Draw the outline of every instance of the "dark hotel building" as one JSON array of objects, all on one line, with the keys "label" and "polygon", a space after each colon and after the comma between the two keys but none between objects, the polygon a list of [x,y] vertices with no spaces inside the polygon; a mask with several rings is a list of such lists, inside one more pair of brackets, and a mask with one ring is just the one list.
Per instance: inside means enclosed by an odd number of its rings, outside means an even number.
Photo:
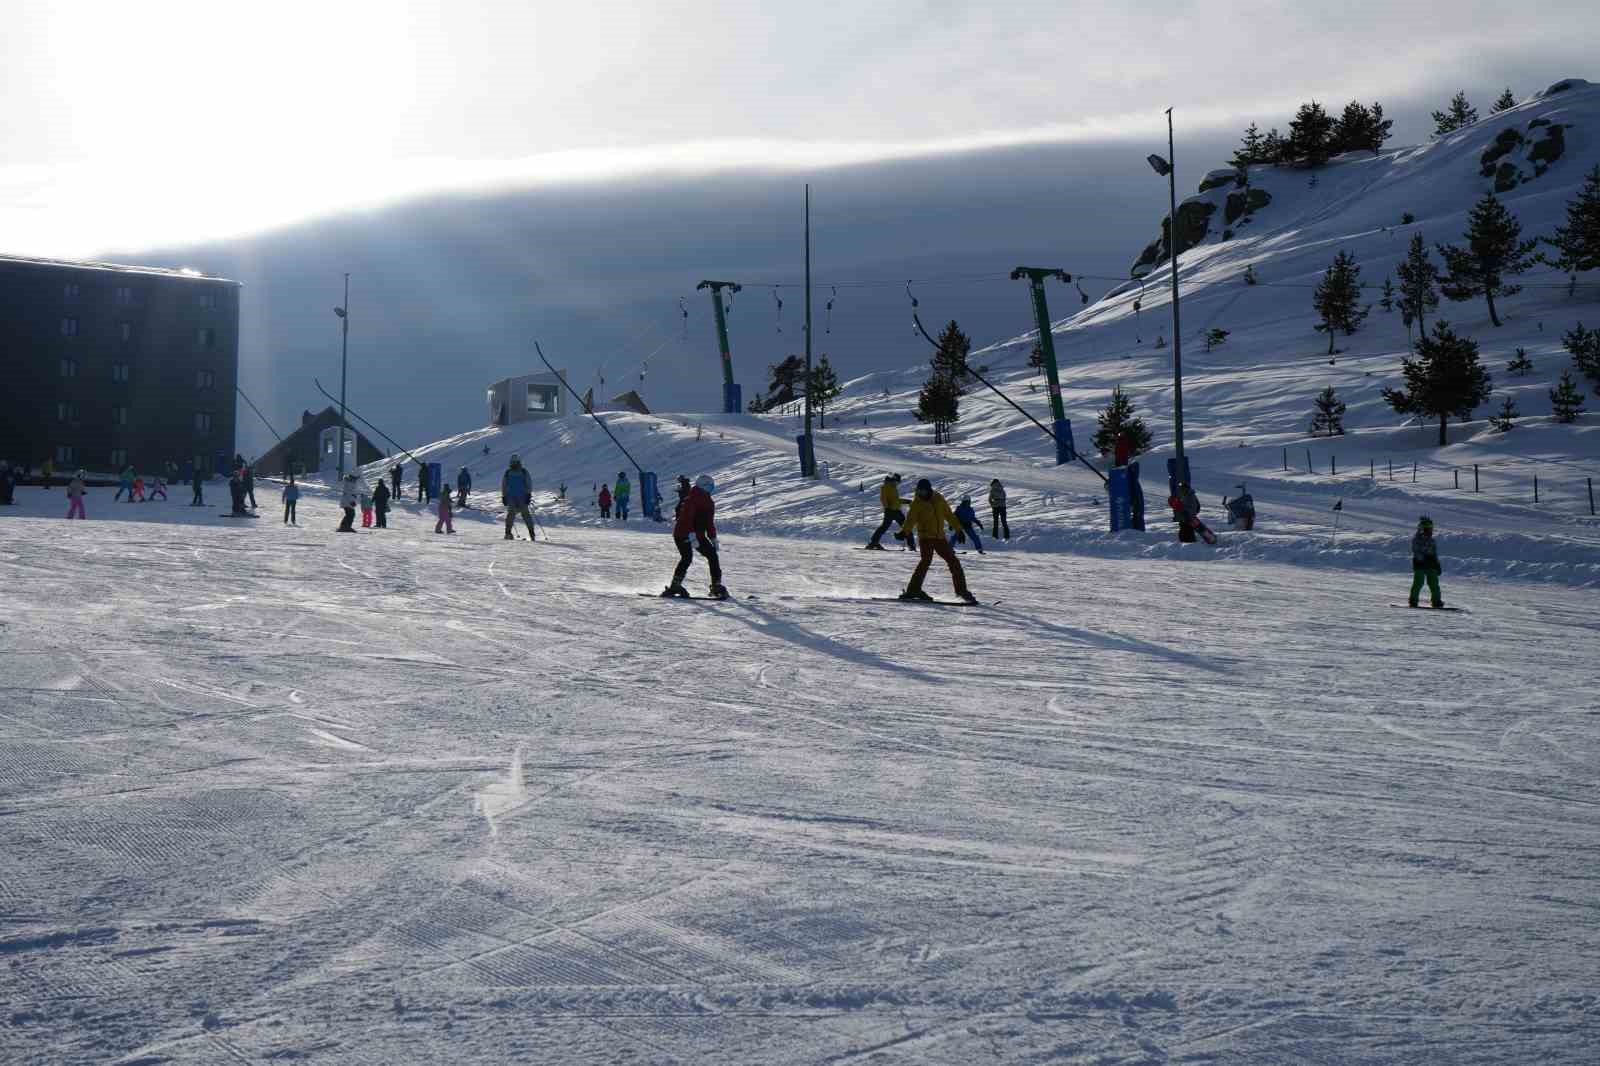
[{"label": "dark hotel building", "polygon": [[48,457],[60,474],[82,467],[91,472],[113,472],[130,463],[141,473],[154,473],[170,460],[184,470],[197,466],[207,474],[225,469],[235,449],[235,393],[238,365],[239,283],[188,271],[0,255],[0,457],[38,471]]}]

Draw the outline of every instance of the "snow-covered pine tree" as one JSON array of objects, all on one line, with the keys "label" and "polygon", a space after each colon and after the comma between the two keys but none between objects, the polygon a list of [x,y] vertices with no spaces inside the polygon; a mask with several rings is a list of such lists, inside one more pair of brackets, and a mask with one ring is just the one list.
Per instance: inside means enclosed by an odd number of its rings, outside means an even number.
[{"label": "snow-covered pine tree", "polygon": [[1476,122],[1479,118],[1476,109],[1470,106],[1463,91],[1458,91],[1451,100],[1447,111],[1432,111],[1432,117],[1436,124],[1435,136],[1441,136],[1453,132]]},{"label": "snow-covered pine tree", "polygon": [[1583,402],[1585,394],[1572,381],[1570,369],[1563,369],[1561,379],[1557,387],[1549,391],[1553,412],[1558,423],[1573,423],[1584,410]]},{"label": "snow-covered pine tree", "polygon": [[1588,330],[1579,322],[1574,329],[1563,334],[1563,346],[1571,354],[1574,367],[1600,389],[1600,330]]},{"label": "snow-covered pine tree", "polygon": [[1437,290],[1438,272],[1430,257],[1421,232],[1415,232],[1412,236],[1406,257],[1397,265],[1396,272],[1399,282],[1399,303],[1408,331],[1412,320],[1416,320],[1422,333],[1426,335],[1425,313],[1435,310],[1440,303]]},{"label": "snow-covered pine tree", "polygon": [[1509,87],[1506,87],[1502,93],[1495,101],[1492,107],[1492,113],[1499,113],[1516,106],[1516,100]]},{"label": "snow-covered pine tree", "polygon": [[1265,139],[1254,122],[1244,132],[1240,148],[1236,150],[1229,164],[1241,168],[1267,161],[1264,152]]},{"label": "snow-covered pine tree", "polygon": [[1370,306],[1364,308],[1359,305],[1361,290],[1359,277],[1360,269],[1351,255],[1341,249],[1315,290],[1313,304],[1321,319],[1315,327],[1318,332],[1327,332],[1329,336],[1329,355],[1334,354],[1335,333],[1342,330],[1347,336],[1356,332],[1370,311]]},{"label": "snow-covered pine tree", "polygon": [[1438,248],[1445,262],[1446,272],[1440,283],[1440,291],[1449,300],[1460,302],[1482,295],[1486,300],[1492,325],[1501,326],[1494,302],[1496,296],[1510,296],[1520,291],[1522,286],[1508,283],[1506,279],[1524,272],[1536,263],[1537,240],[1520,240],[1521,226],[1515,216],[1490,191],[1469,212],[1465,247],[1441,244]]},{"label": "snow-covered pine tree", "polygon": [[1288,152],[1292,158],[1308,167],[1318,167],[1324,165],[1336,149],[1333,143],[1334,122],[1315,100],[1301,105],[1290,125]]},{"label": "snow-covered pine tree", "polygon": [[1492,379],[1479,360],[1479,347],[1475,340],[1455,333],[1446,321],[1438,320],[1432,334],[1421,335],[1415,345],[1416,359],[1403,358],[1402,369],[1407,388],[1403,390],[1383,388],[1383,398],[1398,412],[1439,419],[1439,446],[1447,444],[1447,421],[1450,416],[1465,420],[1492,393]]},{"label": "snow-covered pine tree", "polygon": [[1527,354],[1525,347],[1518,346],[1515,350],[1515,357],[1509,361],[1506,368],[1509,373],[1519,376],[1524,376],[1532,371],[1533,365]]},{"label": "snow-covered pine tree", "polygon": [[1109,403],[1097,417],[1098,428],[1092,439],[1092,445],[1100,455],[1113,453],[1118,434],[1127,434],[1135,455],[1147,451],[1152,444],[1152,434],[1142,418],[1136,415],[1134,405],[1118,385],[1113,389]]},{"label": "snow-covered pine tree", "polygon": [[1345,431],[1342,424],[1342,419],[1348,406],[1338,399],[1333,386],[1329,385],[1314,399],[1315,412],[1309,429],[1312,436],[1324,436],[1343,435]]},{"label": "snow-covered pine tree", "polygon": [[1600,163],[1586,175],[1583,187],[1567,206],[1567,225],[1556,228],[1552,237],[1543,238],[1543,242],[1555,250],[1556,258],[1541,257],[1551,265],[1569,274],[1572,283],[1569,287],[1569,296],[1575,291],[1576,276],[1578,272],[1600,268]]},{"label": "snow-covered pine tree", "polygon": [[1518,413],[1515,403],[1510,396],[1505,396],[1500,411],[1490,419],[1492,425],[1500,432],[1509,432],[1514,426],[1514,420]]},{"label": "snow-covered pine tree", "polygon": [[1394,310],[1396,299],[1396,294],[1390,277],[1386,275],[1383,284],[1379,301],[1379,305],[1385,313],[1390,313]]}]

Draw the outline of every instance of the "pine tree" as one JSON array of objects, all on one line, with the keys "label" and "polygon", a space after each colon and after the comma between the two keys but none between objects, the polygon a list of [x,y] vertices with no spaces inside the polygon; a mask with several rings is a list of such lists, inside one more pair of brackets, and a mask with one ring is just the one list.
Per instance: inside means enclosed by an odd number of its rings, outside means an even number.
[{"label": "pine tree", "polygon": [[1135,455],[1144,452],[1151,448],[1152,434],[1142,419],[1136,415],[1134,406],[1119,386],[1113,388],[1110,401],[1097,417],[1098,428],[1092,439],[1092,445],[1100,455],[1105,455],[1113,453],[1119,435],[1126,434]]},{"label": "pine tree", "polygon": [[949,443],[951,427],[959,421],[959,401],[964,389],[960,379],[966,375],[966,359],[970,349],[970,341],[953,319],[941,332],[936,349],[930,360],[930,374],[919,393],[916,417],[920,422],[931,423],[934,427],[935,443]]},{"label": "pine tree", "polygon": [[1572,380],[1570,370],[1564,369],[1558,387],[1549,391],[1553,412],[1558,423],[1573,423],[1584,410],[1583,402],[1584,394],[1582,390],[1578,389]]},{"label": "pine tree", "polygon": [[1317,167],[1325,164],[1335,149],[1333,143],[1334,122],[1315,100],[1301,105],[1290,125],[1288,152],[1293,158],[1301,161],[1306,167]]},{"label": "pine tree", "polygon": [[1574,329],[1563,334],[1563,345],[1571,355],[1574,367],[1598,387],[1600,387],[1600,330],[1588,330],[1579,322]]},{"label": "pine tree", "polygon": [[1379,301],[1379,305],[1385,313],[1393,313],[1396,301],[1396,294],[1390,277],[1386,275],[1383,284]]},{"label": "pine tree", "polygon": [[1486,300],[1492,324],[1501,327],[1494,302],[1496,296],[1510,296],[1520,291],[1521,286],[1507,283],[1506,278],[1523,273],[1535,264],[1537,240],[1521,241],[1521,224],[1490,191],[1469,212],[1466,248],[1440,244],[1439,250],[1445,262],[1446,275],[1440,282],[1441,294],[1453,301],[1466,301],[1482,294]]},{"label": "pine tree", "polygon": [[1492,393],[1492,379],[1479,360],[1479,348],[1475,340],[1455,333],[1444,320],[1436,321],[1433,334],[1420,336],[1414,347],[1417,359],[1402,359],[1402,370],[1406,383],[1406,390],[1383,389],[1383,398],[1398,412],[1439,419],[1439,446],[1446,445],[1447,418],[1466,419]]},{"label": "pine tree", "polygon": [[1373,114],[1366,106],[1354,100],[1346,105],[1340,117],[1335,121],[1332,133],[1333,151],[1338,152],[1351,151],[1368,148],[1372,137]]},{"label": "pine tree", "polygon": [[1288,139],[1284,138],[1274,126],[1263,138],[1261,150],[1264,161],[1275,165],[1286,162],[1289,154]]},{"label": "pine tree", "polygon": [[1509,432],[1514,426],[1514,418],[1519,414],[1512,398],[1508,396],[1503,399],[1503,403],[1499,412],[1490,419],[1493,426],[1500,432]]},{"label": "pine tree", "polygon": [[820,428],[826,428],[826,412],[833,400],[839,396],[843,390],[836,373],[830,364],[827,353],[822,353],[819,361],[813,364],[811,378],[811,403],[818,410],[820,418]]},{"label": "pine tree", "polygon": [[1425,314],[1438,308],[1439,296],[1437,291],[1438,271],[1430,258],[1421,232],[1412,235],[1406,258],[1397,266],[1396,273],[1399,280],[1399,303],[1408,331],[1412,321],[1417,321],[1423,335],[1427,331]]},{"label": "pine tree", "polygon": [[1557,258],[1545,261],[1572,276],[1574,284],[1578,272],[1600,268],[1600,163],[1587,174],[1583,187],[1567,207],[1567,225],[1556,228],[1553,237],[1543,238],[1544,242],[1556,250]]},{"label": "pine tree", "polygon": [[769,365],[769,383],[763,396],[753,398],[747,406],[752,413],[761,413],[796,400],[803,385],[805,375],[804,358],[799,355],[790,355],[778,364]]},{"label": "pine tree", "polygon": [[1314,400],[1315,412],[1309,429],[1312,436],[1322,435],[1329,436],[1345,434],[1342,421],[1348,405],[1338,400],[1334,389],[1330,384]]},{"label": "pine tree", "polygon": [[1380,154],[1382,147],[1392,136],[1393,119],[1385,119],[1382,105],[1376,101],[1371,108],[1371,120],[1368,139],[1366,143],[1360,146],[1370,150],[1375,157]]},{"label": "pine tree", "polygon": [[1363,308],[1358,305],[1361,292],[1359,277],[1360,268],[1347,252],[1340,251],[1315,290],[1313,304],[1321,319],[1315,329],[1329,334],[1329,355],[1334,354],[1335,332],[1341,330],[1347,335],[1351,335],[1358,330],[1370,311],[1370,306]]},{"label": "pine tree", "polygon": [[1264,153],[1264,138],[1253,122],[1245,132],[1241,144],[1230,161],[1231,165],[1241,168],[1266,161]]},{"label": "pine tree", "polygon": [[941,332],[937,340],[937,348],[934,355],[934,365],[951,380],[956,397],[962,396],[966,392],[967,358],[971,348],[971,342],[955,320],[951,320]]},{"label": "pine tree", "polygon": [[1515,357],[1509,361],[1506,368],[1509,373],[1523,377],[1532,371],[1533,365],[1524,347],[1519,346],[1515,350]]},{"label": "pine tree", "polygon": [[1508,86],[1492,105],[1492,113],[1499,113],[1516,106],[1517,101]]},{"label": "pine tree", "polygon": [[1478,120],[1478,112],[1469,105],[1464,91],[1459,91],[1452,99],[1447,111],[1433,111],[1432,116],[1436,124],[1435,136],[1442,136],[1472,124]]}]

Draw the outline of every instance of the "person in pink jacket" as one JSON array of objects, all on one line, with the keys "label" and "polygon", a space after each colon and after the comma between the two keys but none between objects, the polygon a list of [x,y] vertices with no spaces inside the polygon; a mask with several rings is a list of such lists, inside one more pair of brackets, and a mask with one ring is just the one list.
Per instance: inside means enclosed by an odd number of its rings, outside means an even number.
[{"label": "person in pink jacket", "polygon": [[438,497],[438,506],[437,510],[438,518],[435,531],[437,533],[446,532],[450,534],[454,533],[452,517],[451,496],[448,491],[442,491]]},{"label": "person in pink jacket", "polygon": [[86,493],[85,479],[86,475],[85,470],[79,469],[70,481],[68,486],[69,510],[66,518],[86,519],[84,500]]}]

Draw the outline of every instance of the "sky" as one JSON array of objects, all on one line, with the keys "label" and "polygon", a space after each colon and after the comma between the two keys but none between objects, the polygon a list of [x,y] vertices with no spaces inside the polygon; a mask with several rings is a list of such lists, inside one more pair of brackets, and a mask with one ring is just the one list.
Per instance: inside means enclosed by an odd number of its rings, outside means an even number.
[{"label": "sky", "polygon": [[[766,281],[799,278],[799,189],[810,180],[817,199],[818,261],[832,280],[951,276],[1008,269],[1021,257],[1117,277],[1157,229],[1165,199],[1143,156],[1166,151],[1165,107],[1175,108],[1180,196],[1224,160],[1245,124],[1284,127],[1300,100],[1384,102],[1400,144],[1427,136],[1429,112],[1461,87],[1483,108],[1505,86],[1523,97],[1564,76],[1588,76],[1600,19],[1591,3],[1546,0],[1516,19],[1500,4],[1399,2],[1099,5],[1021,0],[1005,5],[933,2],[815,3],[800,8],[702,1],[228,3],[11,0],[0,50],[0,253],[122,259],[216,270],[245,282],[241,379],[276,419],[288,419],[316,398],[303,371],[327,357],[330,307],[346,269],[370,313],[350,343],[387,372],[378,389],[447,362],[467,377],[445,418],[433,392],[376,393],[406,434],[439,436],[476,417],[482,375],[522,369],[531,330],[562,339],[588,377],[608,363],[639,362],[699,276],[731,271]],[[922,360],[898,285],[853,293],[862,371]],[[1027,327],[1010,319],[1022,296],[991,284],[957,298],[980,344]],[[716,406],[716,391],[692,375],[662,378],[658,403]],[[752,363],[776,361],[795,337],[744,328]],[[698,351],[709,325],[700,314],[681,341]]]}]

